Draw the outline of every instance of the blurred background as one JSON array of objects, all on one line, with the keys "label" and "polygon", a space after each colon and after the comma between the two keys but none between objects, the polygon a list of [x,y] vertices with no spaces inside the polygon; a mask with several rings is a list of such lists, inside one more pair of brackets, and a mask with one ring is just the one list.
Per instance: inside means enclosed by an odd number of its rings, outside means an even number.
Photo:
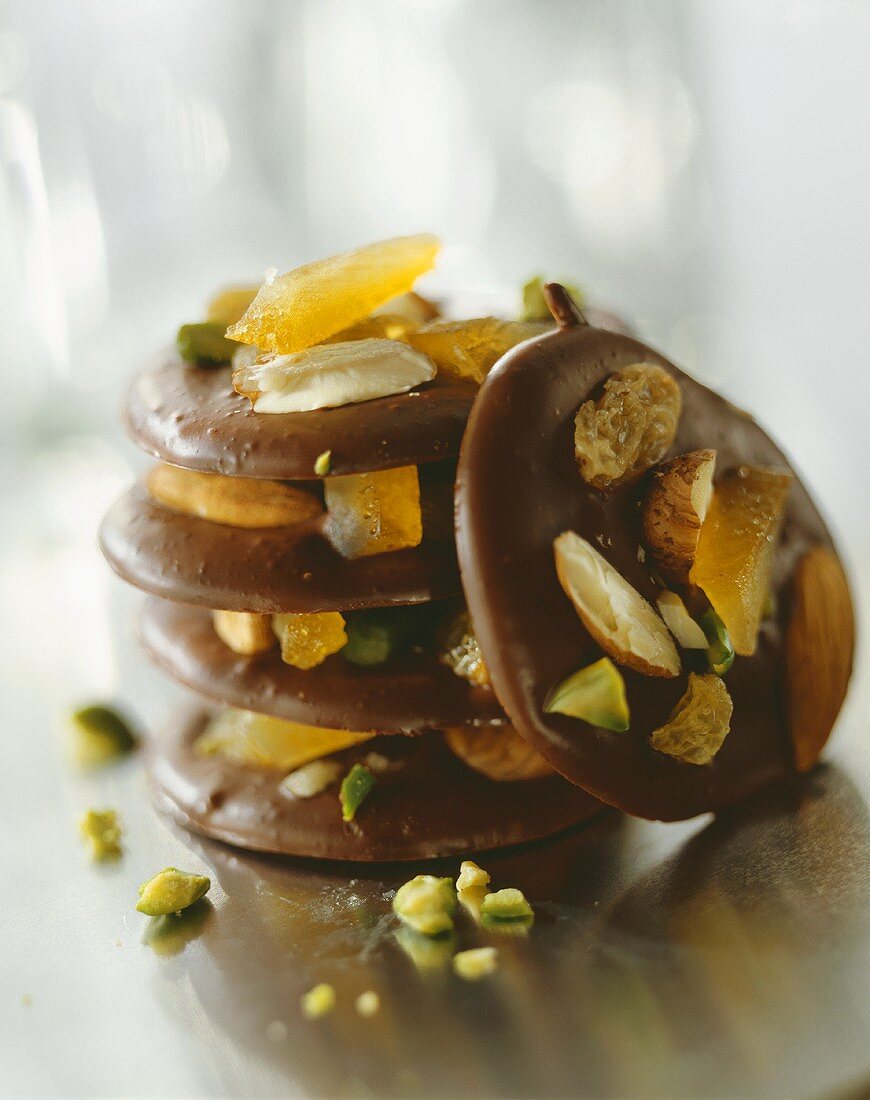
[{"label": "blurred background", "polygon": [[624,313],[665,354],[758,415],[804,470],[841,540],[860,587],[868,554],[870,515],[857,488],[869,457],[867,436],[870,263],[869,5],[861,0],[705,0],[140,0],[0,0],[0,351],[9,386],[0,407],[0,454],[6,474],[1,512],[0,604],[20,626],[0,638],[0,656],[23,684],[46,649],[44,621],[52,620],[59,693],[115,688],[118,673],[107,635],[105,603],[112,584],[93,547],[97,519],[140,461],[116,425],[120,396],[130,371],[201,310],[215,287],[394,234],[434,230],[446,243],[436,285],[510,297],[532,273],[578,280],[593,302]]}]

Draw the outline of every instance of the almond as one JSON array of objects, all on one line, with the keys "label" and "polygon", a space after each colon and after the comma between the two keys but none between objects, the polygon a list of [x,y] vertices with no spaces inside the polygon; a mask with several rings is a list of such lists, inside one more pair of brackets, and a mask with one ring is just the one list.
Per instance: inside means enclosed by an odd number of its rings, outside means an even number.
[{"label": "almond", "polygon": [[794,579],[794,606],[786,637],[787,682],[790,728],[797,770],[806,772],[813,766],[829,735],[845,697],[852,669],[854,641],[854,614],[847,580],[837,556],[828,548],[816,547],[806,554],[798,564]]},{"label": "almond", "polygon": [[553,541],[557,575],[562,587],[592,637],[615,662],[647,675],[670,678],[678,675],[681,667],[680,658],[667,627],[652,607],[587,540],[570,531],[562,534]]},{"label": "almond", "polygon": [[241,655],[251,655],[268,650],[275,645],[276,640],[272,627],[271,615],[221,610],[214,610],[212,614],[214,630],[224,643],[232,650]]},{"label": "almond", "polygon": [[663,591],[657,598],[657,607],[662,618],[681,648],[688,649],[705,650],[708,646],[708,640],[701,626],[690,615],[683,601],[679,595],[670,591]]},{"label": "almond", "polygon": [[553,768],[509,725],[491,729],[455,728],[445,730],[445,739],[449,747],[466,765],[490,779],[498,781],[530,780],[553,774]]},{"label": "almond", "polygon": [[675,457],[657,470],[643,505],[643,536],[659,573],[670,583],[687,584],[690,570],[694,561],[700,530],[712,497],[716,452],[712,450],[696,450]]}]

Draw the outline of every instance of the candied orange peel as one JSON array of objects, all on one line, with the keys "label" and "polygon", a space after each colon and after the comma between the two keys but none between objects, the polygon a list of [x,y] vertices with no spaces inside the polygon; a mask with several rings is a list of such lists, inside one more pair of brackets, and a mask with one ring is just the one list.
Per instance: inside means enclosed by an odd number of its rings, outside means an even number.
[{"label": "candied orange peel", "polygon": [[408,334],[407,339],[413,346],[426,353],[444,373],[480,384],[497,361],[508,351],[519,343],[552,330],[552,323],[506,321],[491,316],[461,321],[438,321],[427,324]]}]

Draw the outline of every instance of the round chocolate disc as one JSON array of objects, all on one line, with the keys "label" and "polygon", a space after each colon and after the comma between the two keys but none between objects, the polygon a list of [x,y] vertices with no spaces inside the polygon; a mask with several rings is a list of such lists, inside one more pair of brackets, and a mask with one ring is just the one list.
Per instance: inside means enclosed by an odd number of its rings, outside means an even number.
[{"label": "round chocolate disc", "polygon": [[315,479],[314,463],[323,452],[331,451],[331,474],[340,475],[425,463],[457,455],[464,426],[478,387],[443,375],[418,390],[331,409],[282,414],[255,413],[249,400],[234,392],[230,366],[209,369],[186,365],[173,350],[167,350],[134,378],[123,414],[128,432],[139,447],[167,462],[193,470],[259,478],[291,480]]},{"label": "round chocolate disc", "polygon": [[314,668],[302,671],[282,661],[278,647],[251,657],[238,656],[215,633],[209,611],[151,598],[145,604],[140,625],[141,640],[152,658],[173,677],[209,698],[235,707],[257,711],[298,723],[336,729],[406,733],[468,725],[491,725],[504,723],[504,714],[490,688],[475,687],[452,672],[430,652],[404,654],[376,667],[359,667],[336,654]]},{"label": "round chocolate disc", "polygon": [[125,494],[106,515],[100,529],[100,547],[113,569],[125,580],[156,595],[176,601],[217,609],[270,613],[345,610],[427,602],[456,594],[460,589],[453,542],[427,540],[417,547],[347,561],[333,548],[324,533],[324,516],[286,527],[253,529],[229,526],[172,511],[152,500],[140,486]]},{"label": "round chocolate disc", "polygon": [[790,583],[798,560],[813,546],[831,547],[830,535],[802,484],[794,479],[772,571],[772,593],[778,611],[763,622],[754,657],[738,657],[724,680],[733,701],[732,727],[720,751],[708,765],[687,764],[651,748],[649,733],[665,724],[687,685],[686,671],[674,679],[657,679],[621,667],[631,713],[630,729],[617,733],[564,715],[543,713],[547,695],[570,674],[603,656],[561,587],[555,571],[553,541],[561,532],[573,530],[590,542],[652,604],[659,589],[651,575],[652,564],[640,561],[642,482],[604,494],[582,481],[574,454],[574,419],[578,408],[612,372],[639,362],[661,366],[678,381],[684,401],[678,431],[669,456],[707,447],[717,449],[717,476],[739,465],[790,468],[788,461],[763,430],[748,416],[634,339],[574,323],[508,353],[484,381],[468,425],[460,458],[457,491],[457,547],[467,603],[496,692],[515,726],[555,768],[601,800],[642,817],[677,820],[735,803],[794,769],[785,698],[785,634],[792,604]]},{"label": "round chocolate disc", "polygon": [[281,790],[282,771],[237,765],[216,755],[200,756],[191,747],[209,717],[199,712],[153,743],[150,751],[151,769],[159,806],[191,830],[240,847],[282,854],[351,861],[404,861],[479,852],[541,838],[589,818],[603,807],[559,776],[521,782],[495,782],[468,768],[448,749],[441,734],[434,731],[416,738],[381,737],[332,755],[346,773],[357,762],[363,762],[370,751],[391,761],[349,824],[342,820],[337,782],[311,798],[297,799]]}]

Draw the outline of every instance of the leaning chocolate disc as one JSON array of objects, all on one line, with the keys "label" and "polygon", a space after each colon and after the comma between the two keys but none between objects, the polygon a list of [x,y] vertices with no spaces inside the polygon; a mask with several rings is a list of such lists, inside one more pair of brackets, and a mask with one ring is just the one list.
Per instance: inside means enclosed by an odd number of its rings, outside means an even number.
[{"label": "leaning chocolate disc", "polygon": [[547,695],[568,675],[603,656],[558,583],[554,565],[553,540],[570,529],[591,542],[646,599],[654,603],[658,588],[642,561],[638,484],[606,496],[582,481],[574,455],[574,417],[579,406],[610,373],[638,362],[660,365],[679,382],[684,407],[671,455],[702,448],[716,448],[719,473],[743,464],[790,469],[787,459],[751,418],[635,340],[579,324],[542,337],[507,354],[484,382],[467,427],[460,459],[457,492],[457,544],[465,596],[495,689],[513,724],[556,769],[600,799],[639,816],[674,821],[737,802],[794,769],[785,698],[785,635],[792,605],[791,584],[797,562],[814,546],[832,547],[829,534],[802,484],[794,480],[774,561],[771,589],[778,612],[762,624],[756,655],[737,659],[724,680],[733,700],[731,731],[711,764],[686,764],[652,749],[648,735],[663,724],[686,689],[686,672],[674,679],[656,679],[622,668],[631,714],[629,731],[615,732],[542,710]]},{"label": "leaning chocolate disc", "polygon": [[199,756],[191,747],[208,719],[202,712],[189,718],[151,746],[151,770],[159,805],[183,825],[199,833],[244,848],[290,855],[353,861],[402,861],[483,851],[541,838],[585,820],[602,809],[600,804],[559,776],[520,782],[493,782],[462,764],[447,747],[440,733],[434,732],[415,738],[382,737],[331,756],[341,764],[343,774],[373,751],[391,762],[350,824],[342,821],[337,783],[311,798],[296,799],[281,790],[282,771],[236,765],[215,755]]},{"label": "leaning chocolate disc", "polygon": [[281,661],[277,645],[270,651],[246,658],[230,650],[214,631],[209,611],[150,598],[144,607],[140,625],[141,641],[154,660],[176,679],[213,700],[239,708],[257,711],[302,724],[356,731],[412,732],[468,725],[490,725],[504,723],[504,714],[490,689],[472,686],[439,662],[433,653],[410,653],[373,668],[356,666],[337,654],[310,670],[300,670]]},{"label": "leaning chocolate disc", "polygon": [[285,414],[255,413],[249,400],[233,391],[230,366],[207,369],[186,365],[174,351],[166,351],[135,378],[125,402],[124,417],[129,434],[145,451],[173,464],[194,470],[268,479],[315,479],[314,463],[323,452],[331,450],[331,473],[338,475],[420,464],[457,455],[464,427],[477,387],[442,375],[417,391],[331,409]]},{"label": "leaning chocolate disc", "polygon": [[460,590],[453,542],[426,540],[417,547],[348,561],[335,551],[323,532],[324,516],[282,528],[238,528],[171,511],[155,502],[138,486],[124,495],[105,516],[100,531],[100,547],[113,569],[128,582],[166,599],[218,609],[269,613],[344,610],[428,602],[456,594]]}]

